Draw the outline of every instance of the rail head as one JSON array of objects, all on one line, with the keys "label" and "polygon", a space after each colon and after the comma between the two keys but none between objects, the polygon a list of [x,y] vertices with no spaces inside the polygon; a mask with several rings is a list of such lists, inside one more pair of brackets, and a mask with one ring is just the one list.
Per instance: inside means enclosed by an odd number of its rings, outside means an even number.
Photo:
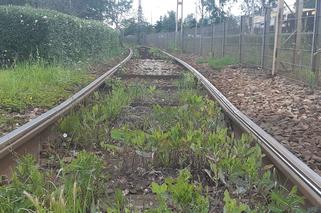
[{"label": "rail head", "polygon": [[292,182],[297,185],[300,190],[309,200],[313,204],[321,208],[321,177],[303,162],[299,159],[269,134],[265,131],[239,110],[208,80],[197,70],[187,63],[180,59],[164,51],[161,51],[172,59],[176,61],[194,74],[208,91],[213,96],[223,109],[228,116],[245,131],[254,137],[259,144],[272,161],[285,176],[291,179]]},{"label": "rail head", "polygon": [[85,87],[62,103],[43,114],[39,116],[33,120],[5,135],[0,138],[0,160],[5,156],[19,147],[44,130],[44,129],[52,124],[65,113],[76,105],[82,101],[87,97],[100,86],[104,83],[104,81],[114,74],[119,68],[121,66],[128,62],[132,57],[133,53],[132,49],[129,49],[129,53],[127,57],[118,64],[112,68]]}]

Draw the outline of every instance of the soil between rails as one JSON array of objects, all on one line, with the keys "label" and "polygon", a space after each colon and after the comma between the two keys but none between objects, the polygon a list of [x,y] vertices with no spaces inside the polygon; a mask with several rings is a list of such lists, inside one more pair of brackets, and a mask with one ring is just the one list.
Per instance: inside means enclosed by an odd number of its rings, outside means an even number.
[{"label": "soil between rails", "polygon": [[180,57],[196,68],[206,77],[238,108],[252,119],[256,123],[275,138],[294,154],[303,161],[316,172],[321,176],[321,91],[312,89],[306,86],[297,83],[281,76],[277,76],[272,79],[269,74],[260,70],[248,68],[229,67],[222,70],[214,70],[206,64],[197,64],[198,56],[185,55]]}]

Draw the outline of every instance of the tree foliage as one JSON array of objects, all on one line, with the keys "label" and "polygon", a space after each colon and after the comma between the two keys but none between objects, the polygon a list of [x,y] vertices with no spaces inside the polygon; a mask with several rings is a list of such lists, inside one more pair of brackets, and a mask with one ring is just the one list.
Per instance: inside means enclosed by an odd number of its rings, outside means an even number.
[{"label": "tree foliage", "polygon": [[27,5],[38,8],[38,7],[43,8],[55,10],[82,18],[88,19],[103,20],[107,20],[114,25],[118,26],[121,20],[122,15],[130,9],[132,5],[132,0],[79,0],[0,0],[0,5]]},{"label": "tree foliage", "polygon": [[116,54],[120,51],[118,34],[101,22],[81,19],[51,10],[35,9],[27,7],[15,6],[0,6],[0,59],[5,58],[9,60],[27,60],[31,58],[37,59],[40,58],[49,61],[53,61],[76,62],[81,61],[93,56],[97,59],[101,57],[109,57]]},{"label": "tree foliage", "polygon": [[184,26],[188,28],[192,28],[196,27],[197,21],[193,14],[189,14],[189,16],[188,14],[184,21]]},{"label": "tree foliage", "polygon": [[173,11],[169,11],[165,16],[161,17],[160,18],[156,23],[155,27],[155,31],[158,32],[170,32],[175,31],[176,27],[176,13]]}]

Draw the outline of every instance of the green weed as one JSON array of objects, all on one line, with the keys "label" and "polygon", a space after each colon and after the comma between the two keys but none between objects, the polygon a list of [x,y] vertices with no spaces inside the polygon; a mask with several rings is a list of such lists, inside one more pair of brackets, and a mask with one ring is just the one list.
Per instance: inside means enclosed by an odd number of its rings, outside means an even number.
[{"label": "green weed", "polygon": [[208,63],[208,60],[210,59],[201,57],[197,59],[196,62],[198,64],[204,64]]},{"label": "green weed", "polygon": [[83,107],[75,112],[64,118],[60,123],[59,128],[61,133],[67,133],[70,137],[74,144],[81,147],[92,147],[100,144],[104,145],[105,143],[109,141],[109,133],[111,129],[111,126],[118,117],[125,107],[129,105],[134,99],[143,97],[148,91],[140,87],[133,87],[127,88],[123,85],[118,82],[112,82],[112,92],[106,96],[102,96],[96,93],[95,98],[96,103],[92,105],[87,107]]},{"label": "green weed", "polygon": [[208,198],[202,195],[202,186],[199,184],[195,184],[191,183],[191,173],[187,170],[181,170],[179,176],[176,178],[167,178],[164,184],[160,185],[156,183],[152,183],[151,187],[153,192],[156,193],[160,203],[160,206],[157,212],[161,212],[160,209],[164,212],[170,212],[167,206],[170,201],[173,201],[177,212],[184,212],[188,213],[190,212],[207,213],[209,210],[209,203]]},{"label": "green weed", "polygon": [[228,65],[236,64],[237,63],[235,59],[228,57],[225,57],[221,58],[209,58],[208,61],[208,65],[212,68],[218,70],[222,69]]},{"label": "green weed", "polygon": [[32,193],[39,198],[44,199],[46,195],[45,184],[45,178],[43,174],[38,170],[35,159],[31,155],[27,155],[18,161],[18,165],[13,175],[12,182],[9,186],[0,186],[0,212],[18,212],[22,209],[29,209],[33,207],[33,203],[24,195],[24,192]]},{"label": "green weed", "polygon": [[224,204],[225,202],[224,208],[224,212],[227,213],[237,213],[250,212],[250,207],[245,204],[239,203],[238,204],[236,200],[231,198],[229,192],[226,190],[224,193]]},{"label": "green weed", "polygon": [[270,211],[275,212],[304,212],[301,208],[301,207],[304,203],[304,199],[300,196],[297,193],[297,188],[293,187],[289,193],[285,189],[281,189],[272,191],[271,197],[271,201],[272,201],[268,207]]},{"label": "green weed", "polygon": [[63,164],[62,166],[63,176],[58,174],[59,182],[58,186],[51,181],[49,174],[40,172],[35,160],[32,156],[28,155],[24,157],[20,160],[16,169],[11,184],[0,187],[0,212],[19,212],[23,211],[30,212],[57,212],[61,213],[68,212],[87,212],[90,210],[99,210],[98,200],[102,195],[102,186],[104,183],[102,175],[103,168],[104,168],[102,160],[93,154],[84,152],[80,152],[75,160],[74,160],[68,165]]},{"label": "green weed", "polygon": [[15,68],[0,70],[0,99],[1,107],[14,111],[21,111],[31,107],[52,107],[60,101],[65,99],[74,92],[75,86],[83,85],[89,81],[90,77],[82,71],[67,68],[57,65],[46,65],[41,62],[33,64],[26,63],[24,64],[18,64]]}]

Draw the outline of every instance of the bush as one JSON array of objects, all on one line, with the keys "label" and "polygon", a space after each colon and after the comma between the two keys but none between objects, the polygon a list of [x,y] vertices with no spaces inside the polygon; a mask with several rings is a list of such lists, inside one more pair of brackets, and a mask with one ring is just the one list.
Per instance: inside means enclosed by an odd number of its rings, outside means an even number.
[{"label": "bush", "polygon": [[120,49],[119,35],[110,28],[105,25],[101,22],[95,21],[84,20],[57,12],[43,9],[34,9],[29,7],[13,6],[0,6],[0,64],[5,65],[13,63],[14,60],[25,60],[41,58],[50,61],[78,62],[90,58],[99,59],[103,57],[109,57],[119,53]]}]

